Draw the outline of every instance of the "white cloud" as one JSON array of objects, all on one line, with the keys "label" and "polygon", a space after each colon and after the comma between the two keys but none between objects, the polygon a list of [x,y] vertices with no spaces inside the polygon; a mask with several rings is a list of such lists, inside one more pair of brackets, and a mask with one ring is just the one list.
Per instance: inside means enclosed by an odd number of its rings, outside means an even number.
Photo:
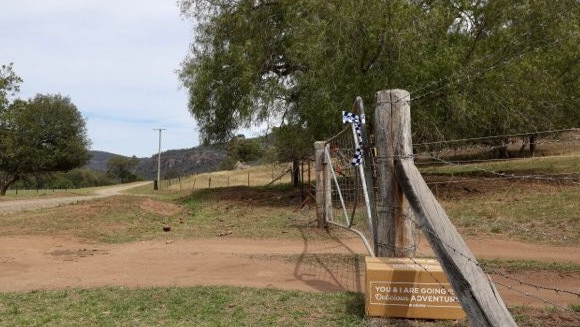
[{"label": "white cloud", "polygon": [[181,19],[175,0],[43,0],[3,0],[0,4],[0,64],[14,63],[15,72],[24,79],[19,97],[30,98],[36,94],[57,93],[68,96],[87,119],[88,132],[93,144],[93,149],[126,155],[149,156],[157,152],[157,137],[153,128],[165,127],[166,140],[162,141],[164,150],[194,147],[199,143],[194,122],[187,110],[187,98],[184,90],[179,90],[179,83],[175,72],[188,51],[189,43],[193,38],[190,22]]}]

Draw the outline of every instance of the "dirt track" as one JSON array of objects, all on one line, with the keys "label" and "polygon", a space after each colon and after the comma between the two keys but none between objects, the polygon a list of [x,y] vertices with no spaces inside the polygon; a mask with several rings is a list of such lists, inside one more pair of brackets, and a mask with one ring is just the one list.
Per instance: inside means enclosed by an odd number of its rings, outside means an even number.
[{"label": "dirt track", "polygon": [[[342,263],[321,265],[312,265],[302,260],[307,254],[326,253],[364,253],[364,248],[358,239],[320,242],[262,240],[222,237],[188,240],[172,240],[169,233],[167,239],[116,245],[88,244],[73,239],[33,236],[20,236],[0,237],[0,292],[23,291],[42,289],[87,288],[107,286],[141,287],[158,286],[229,285],[236,286],[269,287],[292,290],[319,291],[348,290],[362,292],[364,288],[364,273]],[[580,301],[576,296],[533,288],[522,288],[520,280],[533,284],[574,291],[580,290],[580,276],[576,274],[563,274],[548,272],[509,273],[510,280],[496,275],[492,277],[498,284],[501,295],[509,305],[546,306],[538,298],[563,306]],[[572,247],[553,247],[498,240],[467,240],[468,245],[477,258],[525,259],[580,263],[579,249]],[[276,259],[277,254],[295,254],[298,259],[292,262]],[[0,203],[0,211],[21,210],[5,201]],[[422,244],[420,255],[432,255],[429,246]],[[509,290],[509,284],[525,291],[526,295]],[[54,199],[45,199],[57,206],[63,203]],[[97,196],[115,194],[112,190]],[[26,207],[31,208],[30,201],[21,201],[28,203]],[[47,201],[41,205],[49,206]]]},{"label": "dirt track", "polygon": [[119,193],[124,190],[149,184],[152,182],[139,182],[134,183],[118,185],[97,189],[94,195],[85,195],[61,197],[42,198],[38,198],[15,200],[4,200],[0,201],[0,214],[28,210],[35,210],[45,208],[53,207],[84,201],[111,196]]}]

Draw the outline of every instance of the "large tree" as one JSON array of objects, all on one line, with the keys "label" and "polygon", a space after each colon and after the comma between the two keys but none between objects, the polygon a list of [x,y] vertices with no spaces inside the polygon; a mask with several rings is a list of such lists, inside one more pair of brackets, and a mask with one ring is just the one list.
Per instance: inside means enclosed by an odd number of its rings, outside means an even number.
[{"label": "large tree", "polygon": [[109,159],[107,163],[107,174],[121,183],[125,183],[137,181],[139,178],[136,174],[136,169],[139,163],[139,160],[136,156],[128,157],[117,155]]},{"label": "large tree", "polygon": [[[226,141],[237,128],[272,118],[280,119],[281,125],[292,125],[302,139],[323,139],[340,129],[340,111],[348,108],[357,95],[362,96],[366,103],[373,105],[375,92],[382,89],[403,88],[411,91],[414,140],[425,141],[515,133],[577,126],[579,119],[579,36],[580,7],[577,0],[500,0],[496,1],[446,0],[437,1],[423,0],[337,0],[319,1],[297,0],[180,0],[182,11],[196,22],[196,37],[180,71],[180,78],[189,92],[189,109],[199,125],[205,142]],[[368,115],[372,119],[372,106],[367,105]]]},{"label": "large tree", "polygon": [[10,100],[10,97],[15,95],[19,90],[20,83],[22,83],[22,79],[16,75],[13,69],[13,64],[9,64],[0,66],[0,110],[4,109],[8,104]]},{"label": "large tree", "polygon": [[26,175],[41,175],[59,171],[67,171],[84,165],[89,159],[88,148],[90,144],[86,132],[85,121],[75,105],[71,102],[70,98],[59,95],[37,95],[28,101],[16,99],[0,108],[0,195],[4,195],[10,185]]}]

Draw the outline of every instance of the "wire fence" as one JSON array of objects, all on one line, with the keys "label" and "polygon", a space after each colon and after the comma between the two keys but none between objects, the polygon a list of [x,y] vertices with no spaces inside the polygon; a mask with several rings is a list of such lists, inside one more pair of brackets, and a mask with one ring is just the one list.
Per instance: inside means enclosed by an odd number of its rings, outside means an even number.
[{"label": "wire fence", "polygon": [[281,184],[287,184],[291,182],[292,165],[287,163],[281,164],[272,164],[255,167],[246,167],[240,169],[199,174],[163,180],[161,184],[161,189],[190,191],[195,190],[239,186],[261,186]]},{"label": "wire fence", "polygon": [[[459,229],[467,232],[482,231],[492,238],[502,235],[531,242],[552,243],[574,247],[580,243],[580,226],[577,213],[580,208],[577,201],[580,196],[580,128],[570,129],[445,141],[412,145],[415,151],[411,155],[435,195],[454,193],[454,197],[443,199],[444,205],[452,208],[462,201],[461,197],[484,198],[471,206],[478,206],[485,202],[491,213],[469,212],[471,222],[461,221],[462,217],[450,217],[458,221]],[[477,265],[492,278],[501,292],[518,301],[520,305],[542,306],[555,308],[576,314],[580,301],[580,273],[576,267],[572,272],[551,273],[541,270],[521,270],[516,272],[508,268],[494,268],[470,255],[459,253],[469,264]],[[332,190],[332,217],[350,217],[354,221],[365,222],[354,214],[362,199],[360,188],[356,183],[357,172],[350,163],[355,147],[351,140],[342,140],[343,135],[348,135],[347,130],[328,141],[333,171],[338,186]],[[511,220],[499,217],[500,207],[518,210],[522,207],[530,213],[529,217],[517,217],[522,213],[514,213]],[[497,158],[497,140],[506,140],[508,158]],[[416,251],[418,256],[433,256],[429,246],[424,245]],[[425,232],[412,217],[404,217],[413,223],[417,231]],[[535,201],[537,194],[545,194],[543,200]],[[449,251],[458,253],[451,245],[445,244]],[[528,141],[531,134],[535,135],[533,145]],[[451,210],[454,214],[466,208]],[[544,266],[551,266],[555,262],[546,262]],[[342,207],[334,203],[347,202]],[[525,193],[518,193],[515,189],[522,189]],[[558,233],[559,238],[549,238]],[[367,151],[372,153],[372,144]],[[551,277],[542,279],[538,275]],[[502,188],[492,189],[499,184]],[[489,196],[497,192],[497,197]],[[369,229],[364,232],[371,235]],[[351,222],[344,220],[342,224]]]},{"label": "wire fence", "polygon": [[[490,206],[510,207],[509,195],[516,187],[529,188],[533,185],[521,182],[532,182],[536,185],[530,193],[541,192],[544,188],[548,191],[543,201],[530,201],[525,206],[529,212],[537,212],[537,219],[529,216],[531,228],[543,229],[544,237],[540,242],[555,242],[560,245],[564,242],[576,247],[580,241],[580,226],[574,208],[578,205],[574,197],[580,184],[580,129],[572,129],[538,132],[533,153],[529,148],[531,144],[526,142],[527,133],[519,135],[504,135],[473,139],[468,139],[418,144],[414,145],[415,153],[415,161],[425,175],[431,188],[437,195],[440,185],[453,185],[454,189],[476,197],[482,197],[489,193],[489,187],[482,191],[470,188],[473,182],[480,186],[485,185],[493,187],[492,180],[506,184],[505,190],[500,190],[499,201]],[[580,305],[580,282],[578,272],[567,274],[554,274],[555,278],[543,280],[537,276],[541,272],[531,271],[526,274],[516,274],[508,269],[491,268],[469,255],[460,253],[449,244],[445,244],[449,251],[457,253],[465,258],[466,262],[479,266],[494,279],[502,293],[517,297],[522,305],[541,305],[574,312],[573,307]],[[516,219],[511,221],[507,220],[503,231],[510,230],[510,234],[517,236],[518,232],[529,232],[528,228]],[[510,140],[504,145],[508,148],[509,158],[497,159],[493,140]],[[556,224],[553,233],[568,234],[568,239],[550,239],[546,232],[542,219],[548,219],[547,224]],[[491,214],[487,217],[478,217],[473,212],[475,224],[489,224],[489,220],[498,219]],[[548,204],[555,211],[546,213],[542,207]],[[522,196],[513,198],[514,202],[527,200]],[[418,255],[430,255],[424,248]],[[565,201],[558,201],[559,194],[564,195]],[[462,201],[453,197],[452,202]],[[419,225],[416,229],[425,232]],[[476,200],[475,205],[483,203]],[[448,206],[455,206],[448,201]],[[492,238],[494,231],[490,229]],[[566,195],[573,195],[569,199]]]}]

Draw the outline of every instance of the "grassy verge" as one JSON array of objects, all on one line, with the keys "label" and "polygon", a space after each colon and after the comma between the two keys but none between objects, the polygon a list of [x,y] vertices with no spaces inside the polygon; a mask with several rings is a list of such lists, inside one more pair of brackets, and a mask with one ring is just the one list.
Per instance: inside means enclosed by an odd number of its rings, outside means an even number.
[{"label": "grassy verge", "polygon": [[[40,326],[47,327],[86,326],[289,326],[342,326],[346,327],[365,326],[380,327],[378,326],[465,327],[470,325],[465,321],[436,321],[364,318],[364,299],[361,293],[313,293],[267,289],[220,287],[211,287],[126,289],[122,288],[105,288],[84,290],[74,289],[55,291],[38,291],[23,293],[0,293],[0,326]],[[511,310],[519,326],[554,326],[569,327],[576,326],[580,319],[576,314],[552,309],[541,310],[524,307],[518,307]]]},{"label": "grassy verge", "polygon": [[[364,318],[364,302],[361,294],[345,293],[312,293],[215,286],[209,287],[133,289],[111,288],[80,290],[40,291],[21,293],[0,293],[0,326],[373,326],[434,326],[468,326],[467,322],[444,321],[382,320]],[[130,192],[147,196],[118,196],[39,211],[0,215],[0,236],[17,235],[57,235],[72,236],[94,242],[120,243],[168,237],[161,228],[170,224],[172,238],[216,237],[223,234],[244,238],[285,238],[292,239],[317,238],[314,210],[299,211],[302,201],[300,192],[284,184],[271,187],[253,187],[241,186],[190,191],[168,190],[153,192],[150,185]],[[434,191],[463,235],[470,237],[494,237],[571,246],[580,246],[580,202],[580,188],[577,184],[514,180],[488,180],[475,178],[472,182],[438,184]],[[572,311],[519,307],[510,309],[520,326],[580,326],[579,306],[571,304]],[[518,260],[481,260],[485,267],[513,271],[547,270],[555,272],[579,274],[579,265]],[[312,266],[330,261],[361,262],[361,258],[356,256],[295,255],[272,257],[273,260],[301,261]],[[506,166],[489,168],[504,171],[543,172],[546,168],[530,167],[518,168],[517,160]],[[431,176],[478,176],[474,167],[466,172],[445,171],[431,172]],[[548,163],[557,174],[576,162],[563,158],[564,164]]]},{"label": "grassy verge", "polygon": [[5,196],[0,197],[0,201],[16,200],[21,199],[44,198],[65,197],[69,197],[83,195],[92,195],[97,188],[84,188],[82,189],[51,189],[29,190],[8,190]]},{"label": "grassy verge", "polygon": [[467,164],[462,164],[440,165],[428,167],[424,167],[420,170],[425,174],[432,174],[452,176],[460,176],[464,175],[469,176],[480,175],[494,176],[527,175],[561,175],[565,174],[573,176],[578,180],[580,172],[580,161],[578,155],[565,156],[543,157],[509,160],[489,161]]},{"label": "grassy verge", "polygon": [[133,290],[118,288],[109,288],[86,290],[40,291],[35,292],[0,294],[0,326],[180,326],[365,326],[364,315],[364,301],[361,294],[347,293],[331,293],[319,294],[260,289],[221,287],[195,287],[193,288],[157,288]]},{"label": "grassy verge", "polygon": [[580,274],[580,265],[572,263],[547,262],[532,260],[511,260],[489,259],[480,259],[479,262],[484,268],[495,270],[499,269],[511,272],[526,271],[548,271],[562,273],[573,273]]}]

